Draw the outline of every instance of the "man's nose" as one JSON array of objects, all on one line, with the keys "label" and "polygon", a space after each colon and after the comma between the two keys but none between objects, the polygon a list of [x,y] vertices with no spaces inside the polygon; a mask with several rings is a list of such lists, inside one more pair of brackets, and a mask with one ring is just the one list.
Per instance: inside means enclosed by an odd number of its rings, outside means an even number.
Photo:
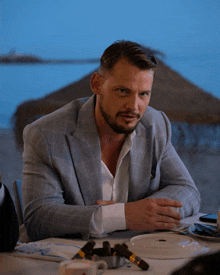
[{"label": "man's nose", "polygon": [[130,96],[127,100],[126,105],[126,109],[128,109],[134,111],[138,110],[138,103],[139,99],[138,96],[134,95],[136,96]]}]

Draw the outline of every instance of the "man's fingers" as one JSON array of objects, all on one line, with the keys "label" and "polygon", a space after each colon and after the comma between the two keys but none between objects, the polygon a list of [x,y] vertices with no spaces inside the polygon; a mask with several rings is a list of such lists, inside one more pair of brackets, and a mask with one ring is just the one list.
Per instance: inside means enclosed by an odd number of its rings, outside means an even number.
[{"label": "man's fingers", "polygon": [[162,206],[176,207],[177,208],[182,207],[182,203],[178,201],[173,200],[164,198],[157,198],[159,199],[154,199],[157,205]]},{"label": "man's fingers", "polygon": [[158,215],[157,218],[157,222],[160,222],[165,224],[166,223],[171,223],[176,225],[180,224],[180,220],[178,219],[177,219],[167,216]]},{"label": "man's fingers", "polygon": [[171,207],[169,207],[159,206],[157,212],[158,215],[170,217],[178,220],[181,220],[182,218],[178,211],[176,210]]}]

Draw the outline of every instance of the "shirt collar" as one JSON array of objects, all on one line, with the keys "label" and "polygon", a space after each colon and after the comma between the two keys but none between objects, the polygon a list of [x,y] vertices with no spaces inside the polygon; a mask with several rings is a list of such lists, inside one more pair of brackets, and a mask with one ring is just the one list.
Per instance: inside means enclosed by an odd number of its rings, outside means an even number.
[{"label": "shirt collar", "polygon": [[130,149],[132,146],[133,141],[136,135],[136,131],[135,130],[130,134],[128,135],[125,141],[126,144],[129,144]]}]

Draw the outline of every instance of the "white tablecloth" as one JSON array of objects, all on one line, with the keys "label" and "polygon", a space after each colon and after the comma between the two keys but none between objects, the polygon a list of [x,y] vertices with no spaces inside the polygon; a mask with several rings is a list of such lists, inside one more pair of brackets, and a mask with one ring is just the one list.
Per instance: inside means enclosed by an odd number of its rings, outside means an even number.
[{"label": "white tablecloth", "polygon": [[[1,274],[35,274],[33,275],[42,274],[58,274],[59,263],[64,259],[69,259],[87,242],[82,240],[75,240],[54,238],[50,238],[39,242],[24,244],[18,244],[15,251],[10,253],[0,253],[0,270]],[[144,271],[132,264],[126,265],[116,270],[107,269],[104,274],[115,274],[113,275],[122,274],[130,275],[135,274],[152,274],[156,275],[162,274],[164,275],[169,274],[174,270],[188,262],[191,258],[168,260],[158,260],[142,258],[147,261],[150,266],[149,271]],[[209,241],[194,237],[201,245],[211,248],[209,252],[214,252],[220,250],[220,242]],[[129,240],[129,239],[125,232],[125,238],[115,238],[115,237],[104,239],[109,241],[112,248],[117,243],[121,243]],[[183,223],[193,224],[198,221],[199,215],[183,219]],[[103,239],[95,239],[96,247],[102,247]]]}]

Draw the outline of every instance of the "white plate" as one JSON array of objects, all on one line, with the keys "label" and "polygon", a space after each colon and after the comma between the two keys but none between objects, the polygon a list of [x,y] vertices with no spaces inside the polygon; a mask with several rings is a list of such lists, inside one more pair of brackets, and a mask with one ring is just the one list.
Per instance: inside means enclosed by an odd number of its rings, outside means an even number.
[{"label": "white plate", "polygon": [[134,237],[127,243],[129,250],[135,254],[141,257],[153,259],[173,259],[193,257],[202,254],[209,252],[209,248],[204,247],[190,237],[188,236],[177,234],[170,232],[161,232],[159,233],[141,235]]},{"label": "white plate", "polygon": [[216,241],[220,241],[220,237],[216,237],[208,236],[201,235],[195,232],[195,226],[193,225],[189,227],[189,233],[197,237],[208,240]]}]

